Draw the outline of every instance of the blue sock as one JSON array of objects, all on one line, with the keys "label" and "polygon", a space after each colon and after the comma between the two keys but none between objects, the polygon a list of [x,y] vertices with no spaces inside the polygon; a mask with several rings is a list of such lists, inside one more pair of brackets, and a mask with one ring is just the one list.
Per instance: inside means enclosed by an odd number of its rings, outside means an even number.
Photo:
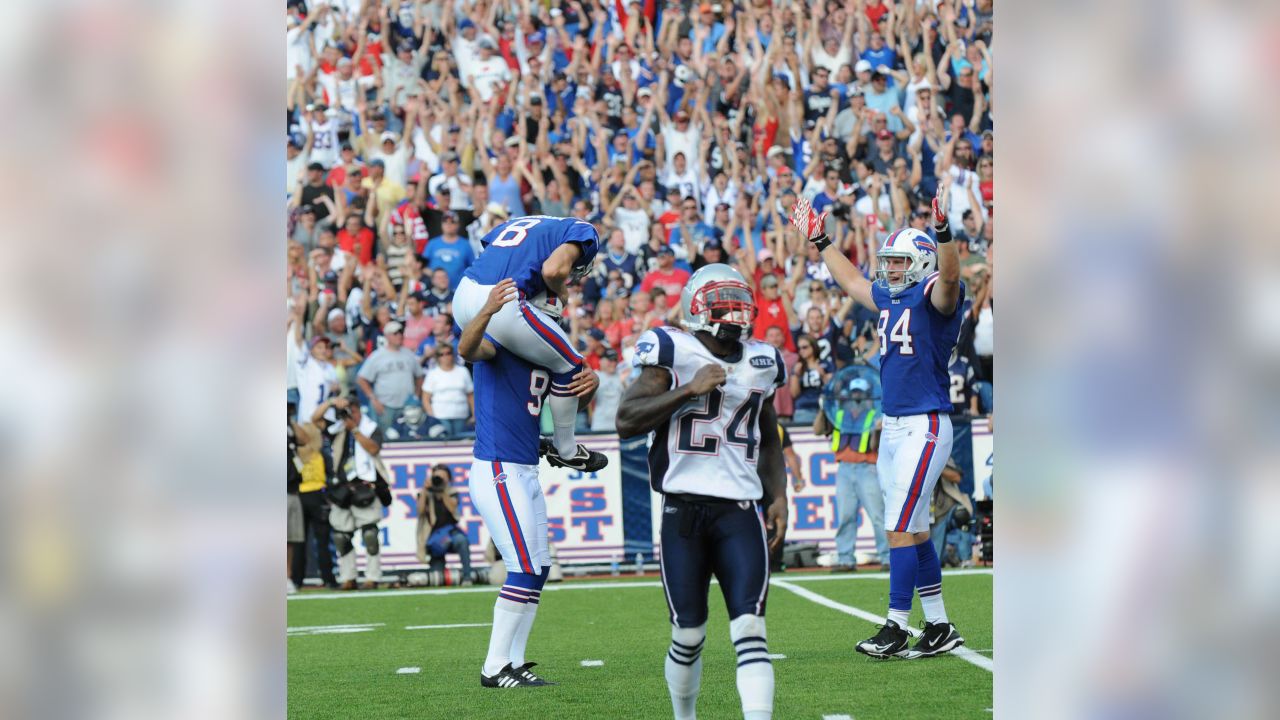
[{"label": "blue sock", "polygon": [[908,617],[911,609],[918,569],[917,551],[915,547],[892,547],[890,551],[890,596],[888,619],[904,629],[908,627]]},{"label": "blue sock", "polygon": [[942,580],[940,563],[933,542],[927,541],[915,546],[918,561],[917,566],[916,586],[921,599],[926,622],[931,623],[948,622],[941,592]]}]

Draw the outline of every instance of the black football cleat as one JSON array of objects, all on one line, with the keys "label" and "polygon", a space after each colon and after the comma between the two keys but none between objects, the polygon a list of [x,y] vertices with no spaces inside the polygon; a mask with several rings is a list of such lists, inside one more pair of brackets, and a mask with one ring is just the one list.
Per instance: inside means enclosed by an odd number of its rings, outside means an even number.
[{"label": "black football cleat", "polygon": [[571,458],[562,458],[557,449],[551,441],[544,439],[540,446],[540,454],[544,455],[550,465],[554,467],[564,467],[584,472],[596,472],[604,468],[608,463],[608,459],[603,453],[587,450],[582,444],[578,444],[576,454]]},{"label": "black football cleat", "polygon": [[859,652],[875,658],[883,659],[896,656],[905,657],[909,651],[908,646],[909,635],[905,629],[901,628],[892,622],[886,622],[875,636],[857,644],[855,649]]},{"label": "black football cleat", "polygon": [[492,676],[487,676],[481,673],[481,683],[483,688],[513,688],[527,685],[528,683],[521,678],[514,674],[512,666],[509,663],[496,674]]},{"label": "black football cleat", "polygon": [[550,682],[531,672],[530,669],[537,664],[533,662],[527,662],[520,667],[512,668],[511,673],[525,681],[528,686],[543,686],[556,685],[557,683]]},{"label": "black football cleat", "polygon": [[960,635],[953,624],[946,622],[944,623],[925,624],[922,634],[912,649],[904,656],[908,659],[912,659],[932,657],[946,653],[964,644],[964,640]]}]

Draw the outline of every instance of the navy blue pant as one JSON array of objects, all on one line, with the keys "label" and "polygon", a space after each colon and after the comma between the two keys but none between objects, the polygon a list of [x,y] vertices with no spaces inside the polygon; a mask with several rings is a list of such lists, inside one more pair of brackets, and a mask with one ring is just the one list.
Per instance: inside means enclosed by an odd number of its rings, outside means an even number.
[{"label": "navy blue pant", "polygon": [[769,580],[768,555],[764,519],[758,503],[749,501],[693,501],[688,496],[668,495],[664,497],[661,534],[661,564],[663,584],[672,623],[678,627],[691,628],[703,625],[707,621],[709,583],[713,574],[718,581],[731,619],[746,614],[764,616]]}]

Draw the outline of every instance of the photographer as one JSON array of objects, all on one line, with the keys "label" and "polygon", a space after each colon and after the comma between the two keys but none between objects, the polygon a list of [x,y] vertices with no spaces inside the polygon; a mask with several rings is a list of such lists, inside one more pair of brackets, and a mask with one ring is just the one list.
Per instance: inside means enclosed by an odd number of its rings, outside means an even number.
[{"label": "photographer", "polygon": [[423,487],[418,496],[417,552],[419,561],[426,563],[430,554],[429,563],[432,571],[444,571],[446,554],[451,552],[459,555],[462,564],[461,585],[472,585],[470,543],[467,536],[458,526],[458,506],[457,491],[452,485],[452,473],[447,465],[439,464],[433,467],[429,484]]},{"label": "photographer", "polygon": [[307,566],[307,538],[313,538],[319,572],[326,588],[337,589],[329,545],[330,540],[329,505],[326,495],[326,478],[330,476],[328,459],[323,452],[323,434],[319,425],[314,422],[298,423],[296,419],[297,406],[290,402],[289,407],[289,543],[289,563],[290,587],[297,588],[302,586]]},{"label": "photographer", "polygon": [[353,536],[359,529],[368,557],[362,589],[375,588],[381,577],[378,525],[383,516],[383,508],[391,504],[392,498],[386,478],[387,472],[379,456],[383,436],[374,419],[364,416],[358,402],[339,396],[319,406],[312,420],[318,425],[330,408],[334,408],[337,422],[328,427],[332,451],[334,474],[327,492],[332,505],[329,518],[335,545],[339,554],[338,567],[342,589],[355,589],[356,559]]},{"label": "photographer", "polygon": [[973,501],[960,487],[963,476],[954,459],[949,458],[934,493],[933,502],[933,521],[931,525],[931,539],[944,566],[972,567],[973,534],[970,527],[974,512]]}]

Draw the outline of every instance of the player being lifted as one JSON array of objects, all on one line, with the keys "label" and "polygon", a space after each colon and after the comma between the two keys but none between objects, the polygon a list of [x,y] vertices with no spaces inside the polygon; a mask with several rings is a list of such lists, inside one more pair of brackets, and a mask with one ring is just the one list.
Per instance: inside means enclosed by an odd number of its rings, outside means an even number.
[{"label": "player being lifted", "polygon": [[455,294],[453,305],[456,321],[465,330],[485,304],[493,287],[505,278],[513,279],[519,301],[504,305],[489,321],[487,334],[496,346],[550,372],[550,407],[555,433],[546,454],[550,464],[588,472],[598,471],[608,463],[603,453],[589,451],[575,440],[578,401],[568,389],[584,362],[558,323],[566,300],[566,283],[588,274],[599,247],[599,236],[592,224],[573,218],[530,216],[511,220],[495,228],[482,239],[483,251],[464,274]]},{"label": "player being lifted", "polygon": [[[929,531],[929,507],[934,487],[952,451],[948,362],[957,341],[962,318],[959,309],[965,292],[959,277],[959,260],[947,222],[945,194],[933,200],[937,244],[924,232],[907,227],[890,234],[877,252],[876,280],[873,284],[833,245],[824,232],[826,213],[817,215],[803,198],[793,209],[792,223],[819,249],[834,278],[849,295],[867,308],[878,311],[884,417],[877,469],[885,499],[885,524],[890,547],[890,589],[887,621],[874,636],[857,644],[857,650],[873,657],[929,657],[950,651],[965,642],[947,618],[941,591],[941,568]],[[925,629],[914,647],[908,650],[908,619],[915,590],[920,596],[925,618]]]},{"label": "player being lifted", "polygon": [[766,644],[765,609],[769,579],[766,522],[775,529],[774,547],[782,545],[787,526],[784,464],[772,395],[787,379],[779,351],[769,345],[747,339],[756,311],[752,293],[739,272],[723,264],[711,264],[697,271],[688,281],[681,295],[684,331],[668,327],[649,330],[638,339],[634,363],[642,370],[622,400],[615,423],[622,438],[650,432],[649,467],[653,489],[664,494],[661,533],[661,571],[672,627],[671,643],[664,666],[676,720],[695,719],[711,576],[717,577],[730,617],[730,633],[737,655],[737,685],[745,718],[760,720],[772,717],[774,675]]},{"label": "player being lifted", "polygon": [[[540,413],[552,381],[548,371],[518,356],[485,337],[486,327],[519,297],[514,280],[506,279],[493,286],[459,340],[459,353],[474,364],[476,434],[469,480],[470,500],[482,518],[509,572],[496,600],[490,642],[481,677],[481,686],[506,688],[549,684],[529,670],[535,663],[526,662],[525,650],[551,564],[548,543],[547,506],[538,480]],[[584,368],[564,387],[568,398],[590,400],[599,382],[590,368]]]}]

